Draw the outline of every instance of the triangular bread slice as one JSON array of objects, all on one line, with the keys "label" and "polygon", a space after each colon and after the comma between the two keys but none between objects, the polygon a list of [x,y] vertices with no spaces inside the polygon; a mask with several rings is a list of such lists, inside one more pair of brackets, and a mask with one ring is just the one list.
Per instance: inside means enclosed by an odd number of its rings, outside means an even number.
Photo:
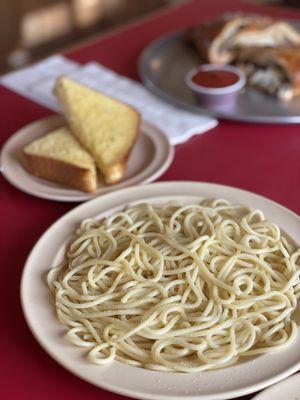
[{"label": "triangular bread slice", "polygon": [[22,162],[25,168],[31,173],[39,177],[55,182],[76,188],[88,192],[94,192],[97,187],[97,178],[95,162],[91,156],[80,144],[73,136],[69,128],[65,127],[61,127],[35,140],[23,148],[22,157]]},{"label": "triangular bread slice", "polygon": [[140,121],[140,115],[134,108],[109,97],[99,92],[82,85],[66,77],[62,77],[57,80],[54,93],[57,97],[72,131],[72,132],[82,145],[94,158],[97,166],[103,174],[104,178],[107,183],[115,183],[119,181],[123,178],[126,168],[127,160],[138,133]]}]

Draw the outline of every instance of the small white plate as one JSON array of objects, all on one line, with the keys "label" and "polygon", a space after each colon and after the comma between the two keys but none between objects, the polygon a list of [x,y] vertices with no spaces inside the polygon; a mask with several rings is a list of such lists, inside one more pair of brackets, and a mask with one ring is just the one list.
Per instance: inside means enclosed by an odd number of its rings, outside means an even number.
[{"label": "small white plate", "polygon": [[127,365],[117,361],[109,365],[99,366],[87,362],[85,351],[67,342],[64,336],[66,329],[56,318],[46,283],[45,277],[49,269],[61,261],[68,238],[83,219],[90,217],[100,217],[112,213],[128,204],[143,201],[154,203],[162,203],[172,200],[178,200],[188,203],[199,202],[201,198],[224,198],[233,203],[238,203],[261,209],[269,219],[275,222],[291,237],[300,244],[300,218],[294,213],[272,201],[252,193],[230,187],[207,183],[185,182],[163,182],[155,184],[136,186],[101,196],[77,207],[65,215],[50,227],[37,243],[31,253],[24,268],[21,285],[21,298],[24,315],[31,330],[39,343],[56,361],[77,376],[99,387],[128,396],[141,399],[173,400],[186,399],[208,400],[227,399],[258,391],[285,378],[300,368],[300,333],[290,346],[283,350],[263,355],[227,368],[200,373],[179,373],[152,371]]},{"label": "small white plate", "polygon": [[120,183],[113,185],[105,185],[98,179],[98,190],[94,193],[87,193],[48,181],[37,177],[29,173],[24,169],[19,160],[21,151],[24,146],[38,137],[43,135],[66,123],[64,119],[60,116],[53,116],[48,118],[36,121],[22,128],[9,138],[2,149],[0,159],[1,171],[8,181],[17,188],[25,192],[39,197],[48,199],[68,202],[79,201],[84,201],[114,190],[130,186],[153,181],[163,174],[171,164],[174,154],[174,150],[166,136],[155,126],[147,122],[143,121],[140,129],[140,133],[131,153],[128,162],[125,178]]},{"label": "small white plate", "polygon": [[276,384],[260,393],[251,400],[300,400],[300,374],[298,373]]}]

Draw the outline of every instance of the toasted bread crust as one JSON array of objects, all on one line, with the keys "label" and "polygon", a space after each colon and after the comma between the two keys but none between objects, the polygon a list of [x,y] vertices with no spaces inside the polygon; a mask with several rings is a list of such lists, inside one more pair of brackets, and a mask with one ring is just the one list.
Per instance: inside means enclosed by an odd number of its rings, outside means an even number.
[{"label": "toasted bread crust", "polygon": [[227,50],[223,49],[222,52],[218,49],[226,36],[226,29],[233,29],[235,36],[239,29],[251,26],[253,30],[258,27],[265,26],[270,23],[270,18],[260,17],[255,19],[253,16],[246,14],[235,13],[233,14],[225,14],[216,19],[199,25],[189,30],[188,35],[189,40],[194,44],[202,60],[206,62],[221,64],[230,62],[234,56],[234,52],[231,50]]},{"label": "toasted bread crust", "polygon": [[[106,183],[111,184],[117,183],[122,180],[126,171],[127,163],[128,158],[135,143],[137,139],[139,131],[141,116],[139,112],[133,107],[128,104],[118,101],[119,103],[131,110],[137,117],[137,121],[133,139],[128,151],[122,158],[115,163],[111,165],[101,165],[101,167],[95,158],[95,161],[98,168],[101,172],[103,176]],[[63,97],[61,94],[61,80],[65,78],[63,76],[57,79],[56,84],[53,91],[54,95],[56,96],[73,133],[83,148],[86,148],[85,143],[81,139],[79,135],[76,135],[75,129],[72,123],[72,117],[69,112],[69,108]],[[117,100],[111,97],[112,96],[104,95],[109,98],[117,102]],[[97,91],[91,88],[88,88],[93,92],[97,93]],[[90,149],[85,149],[88,151]]]},{"label": "toasted bread crust", "polygon": [[139,129],[141,118],[140,114],[137,112],[138,119],[137,126],[134,139],[129,150],[122,160],[119,161],[118,164],[113,165],[108,171],[107,176],[106,174],[105,179],[106,183],[111,184],[117,183],[121,180],[122,180],[126,172],[127,166],[127,162],[136,141],[138,137]]},{"label": "toasted bread crust", "polygon": [[27,170],[32,174],[41,178],[65,185],[88,192],[92,192],[96,191],[97,183],[96,171],[86,168],[79,167],[60,160],[54,159],[50,157],[45,157],[27,153],[23,150],[21,157],[21,161],[26,170]]},{"label": "toasted bread crust", "polygon": [[[276,47],[284,45],[287,47],[294,47],[300,44],[300,33],[288,23],[281,21],[275,21],[268,17],[249,14],[243,14],[237,13],[235,14],[225,14],[217,19],[200,25],[189,30],[187,36],[188,40],[194,44],[200,56],[204,61],[221,64],[225,63],[230,63],[240,51],[240,47],[259,46],[258,39],[267,37],[273,38],[276,43]],[[252,38],[253,43],[248,44],[242,43],[247,38]],[[264,48],[265,44],[260,46]]]}]

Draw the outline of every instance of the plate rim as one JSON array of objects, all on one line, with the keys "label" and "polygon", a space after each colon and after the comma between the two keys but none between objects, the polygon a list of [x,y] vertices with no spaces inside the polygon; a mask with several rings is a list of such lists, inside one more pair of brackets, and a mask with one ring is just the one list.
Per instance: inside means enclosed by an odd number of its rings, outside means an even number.
[{"label": "plate rim", "polygon": [[[168,138],[161,129],[151,122],[144,120],[141,121],[140,130],[141,134],[146,135],[153,145],[154,151],[153,156],[148,165],[137,174],[115,185],[105,187],[103,192],[101,189],[93,193],[86,193],[78,190],[78,194],[71,193],[67,195],[60,193],[60,187],[53,189],[54,193],[44,192],[42,190],[43,186],[48,187],[49,183],[42,178],[38,185],[42,185],[40,190],[29,187],[19,179],[12,176],[10,168],[7,168],[6,159],[9,158],[8,152],[11,146],[17,147],[16,141],[24,134],[30,135],[30,130],[41,124],[49,123],[54,125],[65,122],[64,117],[58,114],[35,120],[23,126],[9,136],[2,146],[0,153],[0,171],[5,179],[14,187],[23,192],[36,197],[49,200],[64,202],[84,202],[122,188],[138,185],[154,181],[160,177],[170,166],[174,158],[175,151],[174,147],[170,142]],[[164,157],[160,156],[159,165],[152,166],[153,162],[159,162],[155,158],[158,146],[158,140],[162,144],[161,148],[165,147],[165,152]],[[38,178],[24,170],[30,180]],[[75,189],[62,185],[62,190],[66,190],[75,191]],[[149,170],[147,174],[140,181],[136,182],[136,177],[142,176]],[[55,193],[56,189],[59,193]],[[14,153],[17,151],[14,148]]]},{"label": "plate rim", "polygon": [[296,380],[300,380],[300,372],[293,374],[271,386],[267,387],[267,388],[256,395],[250,400],[266,400],[265,398],[265,394],[270,392],[272,396],[272,390],[273,392],[274,388],[278,386],[278,388],[281,384],[285,384],[290,381],[296,379]]},{"label": "plate rim", "polygon": [[[91,378],[82,376],[78,370],[71,368],[49,348],[43,342],[33,326],[28,308],[26,294],[26,277],[30,269],[31,259],[34,258],[34,254],[39,248],[50,234],[68,219],[71,219],[85,210],[93,209],[94,206],[100,208],[101,204],[97,206],[97,202],[104,203],[112,198],[122,198],[122,194],[126,193],[127,199],[120,201],[124,205],[129,202],[145,198],[143,195],[145,189],[148,194],[147,198],[151,198],[153,190],[159,190],[164,186],[167,193],[172,186],[178,192],[178,188],[185,186],[185,192],[193,185],[197,190],[207,186],[212,190],[218,188],[227,191],[231,189],[241,195],[247,195],[253,198],[270,204],[283,210],[297,220],[296,225],[300,224],[300,217],[294,212],[276,202],[258,194],[248,191],[230,186],[204,182],[182,181],[170,181],[168,182],[160,182],[147,185],[143,185],[135,186],[108,193],[102,196],[79,205],[65,214],[50,226],[43,234],[36,243],[28,256],[23,270],[20,287],[21,303],[24,316],[28,326],[36,340],[46,352],[68,371],[86,381],[107,390],[120,394],[130,396],[135,398],[152,399],[175,399],[180,399],[179,395],[173,395],[169,393],[160,394],[136,392],[109,385],[105,382],[96,382]],[[264,379],[258,384],[254,384],[245,388],[228,391],[217,394],[201,395],[186,395],[186,398],[193,399],[209,400],[226,399],[252,393],[258,390],[262,389],[287,377],[298,370],[300,366],[300,360],[288,369],[268,379]],[[136,200],[128,200],[132,194]],[[104,206],[107,210],[112,208],[112,206]],[[134,195],[135,191],[139,192]],[[166,193],[162,196],[166,197]],[[49,298],[49,306],[51,303]],[[160,197],[158,195],[153,197]]]},{"label": "plate rim", "polygon": [[[166,42],[173,41],[177,38],[182,38],[187,29],[180,29],[178,30],[174,30],[163,35],[149,43],[142,51],[138,57],[137,66],[138,74],[141,80],[148,90],[170,104],[194,113],[202,114],[206,114],[212,117],[225,120],[242,122],[247,123],[278,124],[282,125],[293,124],[300,124],[300,115],[284,116],[258,116],[254,115],[246,116],[240,116],[237,114],[228,114],[221,112],[208,109],[199,105],[190,104],[183,100],[165,91],[155,84],[151,78],[147,73],[148,68],[148,64],[147,60],[156,48],[165,44]],[[293,22],[293,19],[288,21]],[[296,22],[300,23],[297,19]]]}]

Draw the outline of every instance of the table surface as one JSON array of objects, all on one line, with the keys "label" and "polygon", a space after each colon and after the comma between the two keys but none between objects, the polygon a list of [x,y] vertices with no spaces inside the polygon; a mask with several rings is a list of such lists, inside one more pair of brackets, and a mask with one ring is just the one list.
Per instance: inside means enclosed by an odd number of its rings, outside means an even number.
[{"label": "table surface", "polygon": [[[104,391],[78,379],[60,366],[40,348],[27,327],[22,314],[19,296],[19,284],[24,263],[29,252],[42,233],[56,220],[76,205],[75,203],[60,203],[36,198],[21,192],[13,187],[1,176],[0,181],[1,231],[1,264],[2,288],[0,295],[4,316],[2,320],[1,337],[2,349],[1,360],[0,396],[4,398],[29,399],[44,399],[63,398],[75,400],[80,399],[120,399],[125,397]],[[283,126],[250,124],[221,121],[218,127],[211,131],[193,138],[184,144],[177,146],[173,164],[159,180],[191,180],[221,183],[253,191],[276,201],[300,214],[300,126],[290,125]],[[300,14],[293,10],[265,7],[232,0],[195,0],[154,14],[147,18],[94,40],[68,52],[66,56],[83,63],[94,60],[122,74],[138,80],[136,63],[141,50],[154,39],[165,33],[195,24],[200,21],[212,18],[225,11],[252,11],[279,17],[300,18]],[[50,111],[0,86],[1,117],[0,122],[0,146],[19,128],[30,122],[51,115]],[[251,394],[243,399],[251,399]]]}]

